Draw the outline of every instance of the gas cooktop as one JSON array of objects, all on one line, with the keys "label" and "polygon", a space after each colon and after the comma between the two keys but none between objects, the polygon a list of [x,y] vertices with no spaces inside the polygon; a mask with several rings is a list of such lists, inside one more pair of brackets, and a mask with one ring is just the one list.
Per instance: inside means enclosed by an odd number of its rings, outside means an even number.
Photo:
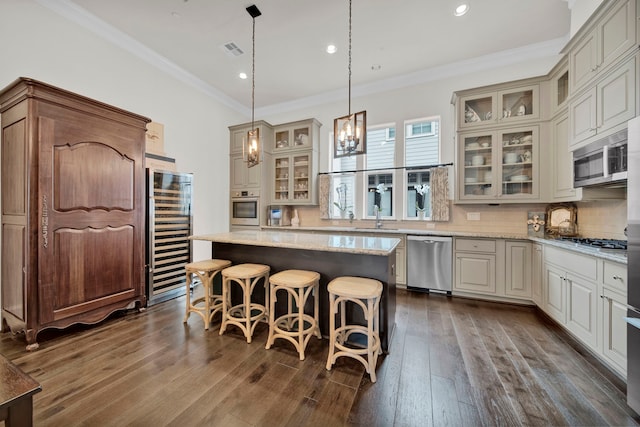
[{"label": "gas cooktop", "polygon": [[560,237],[559,240],[571,242],[578,244],[592,247],[596,248],[609,249],[614,249],[627,250],[627,240],[603,239],[588,238],[570,237]]}]

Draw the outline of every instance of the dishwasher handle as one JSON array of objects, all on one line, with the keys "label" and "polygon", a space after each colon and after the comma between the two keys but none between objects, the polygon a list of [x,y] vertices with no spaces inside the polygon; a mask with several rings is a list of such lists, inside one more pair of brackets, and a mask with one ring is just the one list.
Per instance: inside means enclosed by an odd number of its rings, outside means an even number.
[{"label": "dishwasher handle", "polygon": [[406,240],[413,241],[418,241],[426,244],[447,243],[452,241],[451,237],[428,236],[414,235],[408,235]]}]

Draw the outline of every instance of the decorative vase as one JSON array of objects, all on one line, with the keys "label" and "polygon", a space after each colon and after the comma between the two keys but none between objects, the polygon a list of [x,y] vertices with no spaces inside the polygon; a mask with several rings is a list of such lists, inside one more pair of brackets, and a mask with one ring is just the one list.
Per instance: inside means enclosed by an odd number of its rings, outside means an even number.
[{"label": "decorative vase", "polygon": [[347,217],[347,213],[346,209],[344,210],[340,210],[340,218],[342,219],[346,219]]},{"label": "decorative vase", "polygon": [[294,227],[298,227],[300,223],[300,221],[298,215],[297,209],[295,210],[294,211],[294,215],[292,219],[291,220],[291,226]]},{"label": "decorative vase", "polygon": [[418,220],[424,220],[425,216],[425,212],[422,210],[418,210]]}]

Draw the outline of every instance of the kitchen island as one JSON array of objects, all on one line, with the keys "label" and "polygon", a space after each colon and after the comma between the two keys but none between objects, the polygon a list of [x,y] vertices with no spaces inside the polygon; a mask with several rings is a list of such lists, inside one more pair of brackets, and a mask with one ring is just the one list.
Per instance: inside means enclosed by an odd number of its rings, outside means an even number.
[{"label": "kitchen island", "polygon": [[[357,235],[296,233],[273,231],[239,231],[226,233],[190,236],[191,240],[211,241],[212,245],[212,258],[231,260],[234,264],[245,263],[258,263],[271,266],[271,274],[288,269],[299,269],[317,271],[320,275],[320,293],[319,297],[320,319],[320,328],[323,336],[328,336],[329,317],[327,284],[333,279],[340,276],[359,276],[378,280],[384,285],[380,306],[380,336],[382,349],[386,354],[389,350],[389,343],[395,323],[396,286],[395,281],[395,248],[401,241],[396,238],[361,236]],[[362,314],[349,312],[347,316],[349,321],[364,324]],[[253,292],[257,299],[264,295],[262,292]],[[276,310],[283,309],[282,300]]]}]

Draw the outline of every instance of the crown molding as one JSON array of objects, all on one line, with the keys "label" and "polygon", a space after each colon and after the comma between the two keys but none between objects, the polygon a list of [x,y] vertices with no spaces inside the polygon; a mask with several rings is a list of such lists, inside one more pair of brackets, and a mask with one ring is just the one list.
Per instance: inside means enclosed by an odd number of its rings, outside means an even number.
[{"label": "crown molding", "polygon": [[[138,41],[93,15],[70,0],[36,0],[36,2],[81,26],[182,82],[205,94],[235,111],[248,117],[252,114],[250,107],[243,105]],[[387,91],[492,69],[525,61],[558,55],[569,39],[569,34],[563,37],[452,63],[404,75],[352,87],[352,97],[366,96]],[[340,101],[344,99],[344,90],[342,89],[292,101],[256,108],[255,113],[260,116],[268,116]],[[566,0],[570,5],[576,0]]]},{"label": "crown molding", "polygon": [[[382,80],[367,84],[352,86],[352,98],[369,95],[450,78],[498,68],[530,60],[558,56],[569,39],[569,33],[563,37],[465,60]],[[289,102],[258,108],[255,113],[261,116],[267,116],[344,100],[344,90],[342,89]]]},{"label": "crown molding", "polygon": [[235,111],[244,115],[250,115],[251,111],[249,107],[243,105],[166,58],[138,41],[93,15],[70,0],[36,0],[36,2],[94,33],[102,38],[127,51],[142,60],[182,82],[207,95]]}]

